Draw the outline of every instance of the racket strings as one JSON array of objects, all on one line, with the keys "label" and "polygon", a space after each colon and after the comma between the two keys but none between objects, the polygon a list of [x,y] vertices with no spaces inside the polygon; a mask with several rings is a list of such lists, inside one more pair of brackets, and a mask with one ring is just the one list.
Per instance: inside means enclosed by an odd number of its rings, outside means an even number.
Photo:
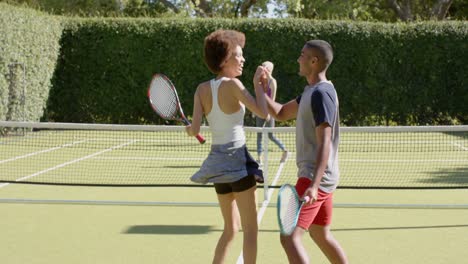
[{"label": "racket strings", "polygon": [[177,95],[173,88],[167,81],[162,78],[155,78],[151,84],[151,88],[150,99],[154,106],[158,106],[154,109],[162,116],[168,119],[175,119],[178,115],[178,102]]},{"label": "racket strings", "polygon": [[282,193],[280,197],[280,213],[279,217],[282,228],[286,233],[291,233],[296,226],[296,222],[299,209],[300,211],[300,202],[297,198],[295,194],[291,189],[285,189]]}]

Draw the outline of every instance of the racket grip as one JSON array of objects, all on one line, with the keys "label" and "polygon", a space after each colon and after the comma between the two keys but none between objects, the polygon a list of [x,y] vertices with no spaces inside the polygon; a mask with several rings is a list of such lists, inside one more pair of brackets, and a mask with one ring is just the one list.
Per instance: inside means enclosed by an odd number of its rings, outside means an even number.
[{"label": "racket grip", "polygon": [[308,196],[304,196],[302,200],[302,202],[307,203],[310,201],[310,197]]},{"label": "racket grip", "polygon": [[[204,144],[206,141],[204,137],[199,133],[195,136],[200,143],[200,144]],[[186,126],[191,125],[191,123],[184,117],[183,116],[182,121]]]},{"label": "racket grip", "polygon": [[200,134],[197,134],[196,136],[197,140],[201,143],[199,144],[204,144],[206,141],[204,137]]}]

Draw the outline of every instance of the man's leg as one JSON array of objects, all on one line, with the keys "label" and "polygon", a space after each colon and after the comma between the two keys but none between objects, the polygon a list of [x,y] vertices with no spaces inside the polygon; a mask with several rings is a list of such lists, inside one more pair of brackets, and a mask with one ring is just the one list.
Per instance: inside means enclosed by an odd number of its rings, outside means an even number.
[{"label": "man's leg", "polygon": [[298,264],[309,264],[309,258],[307,252],[302,243],[302,236],[307,231],[297,226],[293,233],[289,236],[280,235],[280,240],[284,250],[288,258],[289,263]]},{"label": "man's leg", "polygon": [[344,251],[338,242],[331,233],[329,225],[325,226],[317,225],[313,224],[309,229],[309,233],[312,238],[331,263],[336,264],[347,264],[348,262],[346,255]]},{"label": "man's leg", "polygon": [[310,227],[309,228],[309,233],[312,238],[331,263],[336,264],[344,264],[348,263],[347,258],[344,251],[338,242],[331,233],[330,228],[332,220],[333,210],[333,193],[326,193],[320,190],[319,189],[318,200],[323,201],[322,205]]},{"label": "man's leg", "polygon": [[[296,227],[293,233],[289,236],[280,236],[280,240],[283,247],[288,257],[289,263],[294,263],[305,264],[309,263],[309,258],[307,252],[302,243],[302,238],[304,234],[313,221],[320,207],[320,203],[315,204],[306,206],[303,206],[298,218],[298,222]],[[311,181],[310,179],[301,177],[297,181],[295,186],[299,196],[302,196],[305,190],[310,185]]]}]

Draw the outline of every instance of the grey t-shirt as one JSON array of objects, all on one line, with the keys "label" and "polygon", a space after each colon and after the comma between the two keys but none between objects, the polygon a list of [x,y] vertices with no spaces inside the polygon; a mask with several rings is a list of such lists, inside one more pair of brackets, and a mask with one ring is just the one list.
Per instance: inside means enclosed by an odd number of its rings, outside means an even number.
[{"label": "grey t-shirt", "polygon": [[296,126],[296,144],[297,154],[296,158],[298,170],[298,177],[307,177],[313,180],[313,175],[316,164],[317,149],[316,132],[316,128],[323,123],[328,123],[332,129],[330,152],[326,168],[319,187],[323,191],[329,193],[335,190],[339,181],[338,153],[339,137],[339,104],[336,91],[332,83],[328,81],[324,81],[311,86],[306,86],[303,93],[296,99],[299,104]]}]

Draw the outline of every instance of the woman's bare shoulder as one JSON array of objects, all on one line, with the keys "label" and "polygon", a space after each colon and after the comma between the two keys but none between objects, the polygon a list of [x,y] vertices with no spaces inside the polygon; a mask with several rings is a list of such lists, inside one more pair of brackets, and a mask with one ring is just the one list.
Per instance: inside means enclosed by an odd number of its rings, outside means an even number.
[{"label": "woman's bare shoulder", "polygon": [[210,81],[206,81],[201,83],[200,83],[197,88],[197,91],[202,92],[207,92],[205,91],[210,90]]},{"label": "woman's bare shoulder", "polygon": [[239,79],[235,78],[230,78],[225,81],[227,86],[228,86],[235,89],[242,90],[244,89],[244,85],[243,84]]}]

